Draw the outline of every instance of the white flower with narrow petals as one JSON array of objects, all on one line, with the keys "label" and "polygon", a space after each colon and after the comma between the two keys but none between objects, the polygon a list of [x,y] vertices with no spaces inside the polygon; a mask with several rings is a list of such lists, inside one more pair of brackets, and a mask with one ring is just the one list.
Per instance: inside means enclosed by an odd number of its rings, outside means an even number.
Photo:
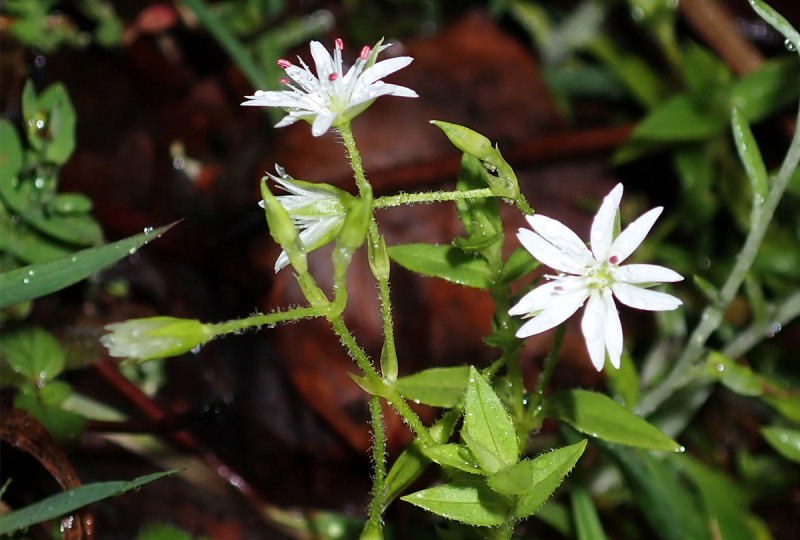
[{"label": "white flower with narrow petals", "polygon": [[388,95],[403,97],[418,97],[417,93],[405,87],[385,83],[381,79],[407,66],[412,61],[412,57],[398,57],[376,62],[377,55],[389,46],[378,43],[374,49],[367,46],[363,47],[359,57],[345,74],[343,70],[342,57],[343,41],[336,38],[333,58],[320,42],[313,41],[309,44],[316,67],[315,76],[302,59],[298,58],[302,68],[282,59],[277,62],[289,77],[280,80],[289,89],[280,91],[258,91],[241,105],[285,108],[290,112],[274,127],[284,127],[302,119],[312,124],[312,135],[317,136],[324,134],[329,128],[349,121],[362,112],[378,97]]},{"label": "white flower with narrow petals", "polygon": [[[282,167],[276,165],[277,176],[267,173],[270,178],[290,194],[276,196],[277,200],[288,213],[296,227],[300,230],[299,239],[303,249],[307,252],[327,243],[336,237],[343,226],[347,211],[354,198],[351,194],[328,184],[306,182],[295,179],[288,175]],[[289,263],[288,254],[283,250],[276,261],[275,266],[276,273]],[[264,205],[262,200],[259,204],[263,209]]]},{"label": "white flower with narrow petals", "polygon": [[568,319],[586,302],[581,326],[591,361],[598,371],[603,369],[607,352],[611,365],[619,369],[623,343],[622,327],[613,297],[629,307],[652,311],[674,310],[683,303],[669,294],[646,289],[656,283],[681,281],[683,277],[669,268],[647,264],[632,264],[620,266],[640,245],[663,210],[661,206],[650,210],[638,218],[615,238],[613,234],[615,221],[623,191],[623,184],[618,184],[605,198],[592,223],[589,249],[574,232],[559,221],[537,214],[526,218],[533,230],[520,228],[518,234],[519,241],[538,260],[560,273],[556,276],[547,276],[548,282],[527,293],[518,303],[509,310],[509,314],[533,316],[516,333],[517,337],[524,338],[551,329]]}]

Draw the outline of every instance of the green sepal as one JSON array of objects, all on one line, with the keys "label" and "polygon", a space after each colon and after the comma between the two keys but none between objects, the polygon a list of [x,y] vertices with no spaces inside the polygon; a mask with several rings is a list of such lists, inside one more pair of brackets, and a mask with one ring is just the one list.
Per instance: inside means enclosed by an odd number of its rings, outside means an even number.
[{"label": "green sepal", "polygon": [[348,372],[348,376],[360,387],[366,392],[371,395],[379,396],[385,398],[389,398],[393,392],[393,388],[380,379],[374,381],[362,376],[359,376],[351,372]]},{"label": "green sepal", "polygon": [[286,253],[293,267],[301,274],[307,272],[307,263],[304,251],[299,239],[299,233],[287,211],[270,191],[265,180],[261,181],[261,193],[267,222],[270,233],[274,240]]}]

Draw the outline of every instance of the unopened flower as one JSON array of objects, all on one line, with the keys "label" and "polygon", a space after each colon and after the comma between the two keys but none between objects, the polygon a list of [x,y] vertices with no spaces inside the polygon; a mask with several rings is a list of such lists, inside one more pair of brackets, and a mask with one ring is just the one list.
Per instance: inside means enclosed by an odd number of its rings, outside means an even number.
[{"label": "unopened flower", "polygon": [[607,351],[612,366],[619,368],[623,344],[623,336],[620,320],[613,297],[624,304],[637,309],[656,311],[674,310],[683,303],[669,294],[646,289],[656,283],[681,281],[683,277],[669,268],[646,264],[632,264],[620,266],[641,244],[663,209],[659,207],[650,210],[638,218],[615,238],[613,234],[615,221],[623,191],[623,184],[618,184],[605,198],[592,223],[590,238],[591,251],[573,231],[558,221],[538,214],[526,218],[533,230],[521,228],[517,236],[525,248],[539,261],[559,272],[558,276],[547,276],[548,282],[527,293],[518,303],[509,310],[509,314],[533,316],[517,332],[517,337],[524,338],[553,328],[567,319],[586,303],[581,326],[591,360],[598,372],[603,368]]},{"label": "unopened flower", "polygon": [[[269,177],[290,194],[276,196],[277,200],[288,213],[294,224],[300,231],[299,236],[300,244],[306,253],[333,240],[342,228],[348,210],[354,199],[352,195],[331,185],[297,180],[288,175],[282,167],[276,165],[277,176],[268,173]],[[286,252],[282,251],[275,264],[276,273],[290,262]],[[259,205],[265,207],[263,201]]]},{"label": "unopened flower", "polygon": [[160,316],[149,318],[133,319],[119,323],[108,324],[104,328],[110,332],[100,337],[100,341],[108,350],[110,355],[116,357],[124,357],[141,360],[147,360],[178,355],[190,351],[215,336],[209,327],[196,320]]},{"label": "unopened flower", "polygon": [[301,119],[312,123],[312,135],[321,136],[331,127],[348,122],[363,111],[378,97],[388,95],[403,97],[418,97],[417,93],[405,87],[384,83],[381,79],[405,67],[412,61],[412,57],[398,57],[376,62],[377,55],[389,46],[378,43],[374,49],[367,46],[363,47],[359,57],[345,74],[343,70],[342,57],[343,41],[336,38],[333,58],[320,42],[312,41],[310,46],[316,69],[316,76],[299,57],[301,68],[284,59],[278,60],[278,65],[284,69],[289,78],[280,79],[288,90],[276,91],[256,91],[253,96],[246,96],[248,100],[241,104],[247,106],[281,107],[288,110],[289,114],[274,127],[287,126]]}]

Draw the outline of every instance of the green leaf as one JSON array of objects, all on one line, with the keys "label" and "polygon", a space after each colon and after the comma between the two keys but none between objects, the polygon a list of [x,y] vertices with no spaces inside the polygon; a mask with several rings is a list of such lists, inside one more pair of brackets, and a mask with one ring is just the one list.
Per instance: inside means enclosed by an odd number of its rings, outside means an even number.
[{"label": "green leaf", "polygon": [[12,124],[4,118],[0,118],[0,141],[2,141],[2,145],[0,145],[0,194],[11,188],[22,166],[22,147],[16,130]]},{"label": "green leaf", "polygon": [[768,426],[761,429],[762,436],[777,452],[787,459],[795,462],[800,463],[800,430],[774,426]]},{"label": "green leaf", "polygon": [[475,368],[471,366],[465,404],[465,416],[462,436],[484,471],[495,473],[517,462],[519,455],[519,446],[516,430],[512,420],[498,396],[484,378]]},{"label": "green leaf", "polygon": [[[386,476],[382,509],[385,510],[391,502],[408,488],[425,470],[432,461],[423,453],[423,447],[419,440],[414,440],[397,458]],[[432,437],[437,443],[444,443],[452,436],[455,425],[461,418],[461,411],[459,407],[450,410],[429,429]]]},{"label": "green leaf", "polygon": [[796,82],[800,76],[800,64],[795,57],[766,61],[759,69],[743,77],[732,85],[729,100],[729,108],[738,109],[745,119],[751,123],[755,123],[795,101],[800,93],[800,85]]},{"label": "green leaf", "polygon": [[759,207],[765,200],[768,194],[767,171],[757,143],[747,121],[737,109],[732,109],[732,131],[734,140],[738,153],[750,182],[753,192],[754,204]]},{"label": "green leaf", "polygon": [[80,246],[98,245],[103,239],[101,227],[93,217],[87,214],[65,216],[47,215],[40,209],[25,212],[23,219],[29,224],[43,233],[50,236],[59,241]]},{"label": "green leaf", "polygon": [[749,499],[746,490],[735,484],[721,472],[708,467],[690,456],[673,456],[681,469],[691,480],[700,495],[706,510],[709,529],[713,528],[717,530],[718,537],[727,540],[748,540],[752,539],[747,523]]},{"label": "green leaf", "polygon": [[657,108],[652,110],[637,126],[632,135],[632,140],[639,140],[660,142],[664,143],[694,141],[710,138],[722,132],[725,125],[725,118],[710,115],[708,112],[699,109],[695,102],[687,95],[681,94],[670,99]]},{"label": "green leaf", "polygon": [[440,465],[454,468],[472,474],[482,474],[483,472],[478,463],[475,457],[466,447],[455,444],[442,444],[428,447],[423,449],[424,454],[434,462]]},{"label": "green leaf", "polygon": [[75,148],[76,114],[65,86],[60,83],[55,83],[45,89],[38,99],[38,106],[48,112],[47,127],[48,142],[45,147],[45,159],[54,163],[61,165],[68,160]]},{"label": "green leaf", "polygon": [[529,274],[540,265],[539,261],[535,260],[526,249],[519,247],[509,257],[505,263],[498,279],[499,283],[504,285],[509,284]]},{"label": "green leaf", "polygon": [[707,374],[713,379],[718,380],[726,387],[739,395],[748,396],[759,396],[764,393],[762,380],[751,370],[748,367],[738,364],[729,358],[716,351],[711,351],[707,360]]},{"label": "green leaf", "polygon": [[574,522],[574,526],[578,540],[605,540],[606,536],[600,522],[596,508],[589,492],[583,485],[571,485],[570,496]]},{"label": "green leaf", "polygon": [[420,243],[414,243],[392,246],[388,248],[389,256],[396,262],[409,270],[425,275],[438,277],[454,283],[471,287],[485,289],[491,288],[494,282],[494,276],[485,258],[472,256],[453,246],[435,245]]},{"label": "green leaf", "polygon": [[793,45],[794,50],[800,52],[800,35],[790,23],[785,18],[766,3],[761,0],[749,0],[751,6],[758,15],[779,32]]},{"label": "green leaf", "polygon": [[42,383],[56,376],[64,369],[64,353],[58,341],[48,332],[39,326],[25,326],[9,331],[4,331],[0,343],[0,354],[13,370],[27,378],[34,385]]},{"label": "green leaf", "polygon": [[694,102],[712,108],[715,113],[727,114],[727,110],[720,110],[723,105],[732,76],[731,71],[725,63],[707,49],[691,41],[687,46],[683,58],[683,77]]},{"label": "green leaf", "polygon": [[55,440],[63,444],[77,440],[84,428],[86,421],[82,416],[62,409],[59,405],[52,402],[63,397],[63,392],[68,389],[66,384],[59,381],[53,381],[41,388],[29,383],[22,384],[14,399],[14,407],[25,410],[40,421]]},{"label": "green leaf", "polygon": [[175,224],[172,224],[100,247],[87,249],[57,260],[29,266],[0,274],[0,309],[46,295],[78,282],[104,267],[113,263],[136,251],[140,247],[159,237]]},{"label": "green leaf", "polygon": [[764,394],[761,399],[766,403],[778,411],[784,417],[794,422],[800,423],[800,396],[794,395],[790,395],[785,397]]},{"label": "green leaf", "polygon": [[6,515],[0,516],[0,534],[8,534],[15,531],[24,529],[32,525],[68,514],[87,505],[100,500],[119,495],[146,484],[175,473],[177,471],[166,471],[139,477],[132,481],[117,481],[103,482],[84,485],[47,498]]},{"label": "green leaf", "polygon": [[607,369],[606,372],[608,378],[609,384],[614,396],[626,409],[631,410],[639,403],[641,394],[640,379],[635,365],[629,354],[622,352],[620,369]]},{"label": "green leaf", "polygon": [[76,215],[85,214],[92,210],[93,204],[91,199],[83,194],[74,193],[57,194],[53,202],[53,210],[57,213],[63,215]]},{"label": "green leaf", "polygon": [[427,489],[402,497],[402,500],[446,518],[477,526],[492,526],[501,524],[506,520],[509,510],[504,498],[490,489],[486,484],[476,481],[471,482],[459,482],[442,485]]},{"label": "green leaf", "polygon": [[470,366],[458,366],[454,367],[432,368],[404,377],[400,377],[397,381],[397,388],[402,395],[408,399],[431,406],[451,408],[461,402],[464,398],[470,373]]},{"label": "green leaf", "polygon": [[668,451],[682,451],[683,447],[641,418],[635,415],[610,398],[600,393],[577,389],[559,392],[549,396],[544,400],[542,413],[547,417],[553,418],[566,422],[580,432],[608,441],[651,450]]},{"label": "green leaf", "polygon": [[607,443],[600,440],[593,443],[606,453],[614,461],[625,477],[626,485],[631,491],[631,502],[639,508],[653,530],[658,531],[661,540],[710,540],[709,528],[698,510],[700,503],[693,492],[688,490],[674,466],[667,460],[658,460],[650,453]]}]

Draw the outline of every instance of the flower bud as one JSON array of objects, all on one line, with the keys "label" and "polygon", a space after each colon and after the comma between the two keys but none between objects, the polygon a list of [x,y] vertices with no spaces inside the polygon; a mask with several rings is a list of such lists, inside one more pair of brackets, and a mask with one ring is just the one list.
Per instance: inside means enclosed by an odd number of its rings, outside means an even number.
[{"label": "flower bud", "polygon": [[210,326],[205,325],[196,320],[161,316],[149,318],[134,319],[119,323],[108,324],[104,328],[110,332],[102,336],[99,341],[108,349],[111,356],[145,360],[174,356],[187,352],[211,339],[215,335]]},{"label": "flower bud", "polygon": [[373,242],[369,242],[368,247],[368,257],[370,268],[375,278],[380,281],[388,280],[390,269],[390,261],[384,236],[380,236]]},{"label": "flower bud", "polygon": [[306,258],[299,240],[299,233],[287,211],[269,190],[265,181],[261,182],[261,192],[267,221],[271,236],[283,249],[292,265],[299,272],[304,274],[307,270]]},{"label": "flower bud", "polygon": [[430,122],[439,127],[456,147],[466,153],[474,156],[481,161],[485,169],[484,176],[493,193],[497,196],[509,199],[516,199],[519,195],[518,181],[512,168],[505,160],[497,147],[493,147],[490,140],[484,136],[466,127],[436,120]]}]

